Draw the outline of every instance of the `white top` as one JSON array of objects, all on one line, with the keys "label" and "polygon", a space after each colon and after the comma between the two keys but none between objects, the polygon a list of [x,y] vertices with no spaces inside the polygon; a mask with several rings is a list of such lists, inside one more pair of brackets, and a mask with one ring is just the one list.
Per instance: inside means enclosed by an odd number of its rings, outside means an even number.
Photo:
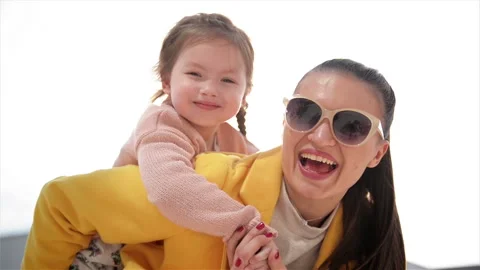
[{"label": "white top", "polygon": [[313,269],[318,256],[320,247],[329,226],[338,209],[338,204],[320,228],[309,226],[306,220],[302,218],[298,211],[291,202],[285,187],[285,181],[283,181],[279,198],[275,208],[273,217],[270,225],[278,231],[279,235],[274,241],[281,253],[282,262],[286,265],[287,269]]}]

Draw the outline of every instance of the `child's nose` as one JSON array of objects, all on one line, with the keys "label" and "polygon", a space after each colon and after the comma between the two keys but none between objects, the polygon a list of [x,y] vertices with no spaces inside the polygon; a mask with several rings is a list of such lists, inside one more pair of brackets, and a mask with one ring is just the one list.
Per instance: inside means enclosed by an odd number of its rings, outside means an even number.
[{"label": "child's nose", "polygon": [[206,81],[208,82],[205,82],[200,91],[200,92],[202,95],[213,96],[217,96],[217,87],[215,83],[210,81]]}]

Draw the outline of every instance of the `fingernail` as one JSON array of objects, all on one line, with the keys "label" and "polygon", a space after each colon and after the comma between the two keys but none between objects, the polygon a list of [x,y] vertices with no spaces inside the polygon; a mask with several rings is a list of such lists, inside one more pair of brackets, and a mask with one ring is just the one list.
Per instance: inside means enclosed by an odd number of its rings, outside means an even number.
[{"label": "fingernail", "polygon": [[242,232],[244,230],[244,226],[241,226],[237,228],[236,231],[237,232]]},{"label": "fingernail", "polygon": [[274,257],[276,259],[278,259],[280,255],[279,252],[280,251],[277,251]]},{"label": "fingernail", "polygon": [[269,238],[273,237],[273,233],[269,232],[264,234],[266,235],[265,236],[268,238]]},{"label": "fingernail", "polygon": [[266,225],[262,222],[261,222],[256,226],[257,230],[262,230],[265,226]]},{"label": "fingernail", "polygon": [[240,258],[237,258],[236,263],[235,261],[235,266],[238,267],[240,266],[242,262]]}]

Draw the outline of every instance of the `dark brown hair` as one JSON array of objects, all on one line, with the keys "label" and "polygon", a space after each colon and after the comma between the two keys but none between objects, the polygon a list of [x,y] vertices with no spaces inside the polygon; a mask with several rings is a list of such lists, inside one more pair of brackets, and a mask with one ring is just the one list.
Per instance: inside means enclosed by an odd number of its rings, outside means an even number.
[{"label": "dark brown hair", "polygon": [[[349,189],[343,199],[343,225],[344,235],[342,240],[338,246],[320,269],[350,269],[349,262],[355,262],[354,269],[363,269],[376,270],[380,269],[397,270],[406,270],[406,261],[402,231],[396,205],[391,157],[389,148],[379,164],[373,168],[367,168],[357,183]],[[384,107],[384,113],[382,121],[383,131],[387,141],[390,137],[390,129],[393,119],[396,100],[393,89],[382,75],[378,71],[348,59],[335,59],[324,62],[309,72],[304,77],[313,72],[338,72],[352,75],[370,85],[377,93]]]},{"label": "dark brown hair", "polygon": [[[250,93],[252,85],[254,51],[249,38],[244,31],[236,27],[227,16],[219,14],[210,14],[201,13],[191,16],[187,16],[182,19],[172,28],[164,39],[160,53],[159,60],[155,68],[155,72],[161,82],[168,82],[174,65],[181,51],[189,44],[211,40],[220,38],[230,42],[239,49],[245,63],[246,69],[247,88],[245,95]],[[236,115],[239,129],[242,134],[246,136],[245,118],[247,105],[245,103]],[[165,94],[162,88],[151,97],[152,102]]]}]

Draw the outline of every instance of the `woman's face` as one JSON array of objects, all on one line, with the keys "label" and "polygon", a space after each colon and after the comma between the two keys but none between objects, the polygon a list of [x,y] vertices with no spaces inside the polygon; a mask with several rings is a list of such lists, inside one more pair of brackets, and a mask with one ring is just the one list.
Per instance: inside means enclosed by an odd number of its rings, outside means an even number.
[{"label": "woman's face", "polygon": [[[367,167],[374,167],[378,164],[388,148],[388,143],[377,133],[360,146],[345,146],[336,141],[332,133],[328,119],[323,119],[321,123],[308,133],[302,133],[295,131],[284,125],[283,149],[282,166],[290,196],[294,199],[316,200],[321,199],[341,199],[350,187],[357,182]],[[383,107],[374,89],[368,84],[351,75],[338,72],[311,72],[297,87],[296,94],[300,95],[315,101],[323,108],[333,110],[346,108],[362,110],[382,120]],[[335,162],[336,166],[332,166],[318,161],[322,159]]]}]

